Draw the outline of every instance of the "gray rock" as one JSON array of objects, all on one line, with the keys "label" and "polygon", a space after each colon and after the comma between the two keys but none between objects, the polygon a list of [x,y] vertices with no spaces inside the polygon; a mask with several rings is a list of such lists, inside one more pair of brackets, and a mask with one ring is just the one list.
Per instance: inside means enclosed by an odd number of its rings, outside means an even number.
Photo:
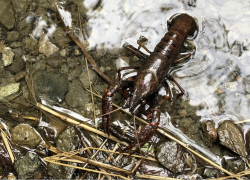
[{"label": "gray rock", "polygon": [[7,0],[1,0],[0,3],[0,25],[1,23],[4,27],[5,28],[9,30],[13,28],[15,24],[15,16],[14,9],[13,9],[11,1]]},{"label": "gray rock", "polygon": [[39,53],[38,48],[38,43],[36,39],[34,37],[30,36],[29,38],[25,40],[25,50],[29,53],[34,54],[32,55],[37,55]]},{"label": "gray rock", "polygon": [[78,145],[79,141],[76,130],[74,127],[70,126],[71,127],[68,127],[61,133],[56,141],[56,148],[59,150],[67,152],[72,150],[76,149],[76,148]]},{"label": "gray rock", "polygon": [[6,40],[11,42],[14,41],[18,40],[19,36],[19,32],[17,31],[9,31],[11,32],[7,32],[7,39]]},{"label": "gray rock", "polygon": [[57,47],[49,41],[49,39],[43,32],[42,34],[39,41],[39,52],[44,54],[48,57],[50,56],[59,50],[59,48]]},{"label": "gray rock", "polygon": [[42,140],[41,136],[38,133],[34,128],[27,124],[20,124],[16,126],[12,129],[12,131],[11,136],[12,134],[12,139],[14,142],[14,143],[25,146],[32,148],[36,147]]},{"label": "gray rock", "polygon": [[[55,179],[72,179],[72,176],[75,170],[74,168],[67,167],[55,164],[49,163],[47,167],[48,171],[49,172],[47,173]],[[72,163],[71,165],[76,165],[76,163]]]},{"label": "gray rock", "polygon": [[16,161],[14,165],[15,170],[16,170],[18,175],[18,179],[26,179],[31,178],[38,173],[39,169],[41,165],[41,163],[39,159],[38,155],[32,152],[28,152],[22,159]]},{"label": "gray rock", "polygon": [[208,141],[210,143],[211,143],[215,142],[218,138],[218,136],[215,126],[214,122],[211,120],[207,120],[203,122],[202,123],[202,128],[204,135],[204,136],[207,142]]},{"label": "gray rock", "polygon": [[[83,87],[88,88],[89,88],[88,74],[86,70],[83,70],[83,71],[80,76],[81,77],[79,77],[83,85]],[[91,69],[89,69],[89,73],[90,81],[91,84],[95,83],[98,77],[97,73],[93,70]]]},{"label": "gray rock", "polygon": [[67,47],[69,42],[71,42],[71,40],[66,34],[65,36],[65,32],[64,28],[60,27],[57,27],[57,28],[54,34],[53,33],[53,38],[55,41],[54,43],[58,44],[59,46],[65,48],[63,47]]},{"label": "gray rock", "polygon": [[20,58],[15,58],[15,60],[13,62],[8,68],[12,73],[17,73],[21,71],[25,66],[25,62],[24,62],[23,58],[19,57]]},{"label": "gray rock", "polygon": [[18,92],[19,90],[20,83],[12,83],[5,86],[1,87],[0,88],[0,100],[2,100],[2,99]]},{"label": "gray rock", "polygon": [[85,104],[89,103],[90,101],[90,97],[88,92],[82,88],[81,82],[78,80],[73,80],[73,81],[69,86],[69,91],[66,96],[66,99],[65,99],[68,105],[70,105],[72,108],[81,107],[83,108]]},{"label": "gray rock", "polygon": [[18,41],[16,42],[14,42],[10,43],[10,47],[12,48],[16,48],[24,46],[23,45],[23,43]]},{"label": "gray rock", "polygon": [[[73,150],[75,150],[78,145],[79,141],[76,130],[73,126],[67,128],[61,133],[56,141],[56,148],[60,150],[66,152]],[[49,162],[48,169],[48,174],[52,176],[53,178],[58,179],[71,179],[73,174],[75,170],[74,168],[67,167],[50,163]],[[71,165],[76,165],[76,163],[71,163]]]},{"label": "gray rock", "polygon": [[220,143],[233,151],[238,154],[244,157],[246,157],[246,153],[245,149],[243,136],[241,131],[239,129],[232,121],[226,120],[220,124],[217,131],[219,131],[218,132]]},{"label": "gray rock", "polygon": [[203,176],[204,176],[208,178],[213,178],[217,177],[217,175],[219,172],[219,170],[215,168],[211,168],[207,167],[204,169]]},{"label": "gray rock", "polygon": [[66,94],[68,90],[68,84],[67,79],[63,74],[52,72],[48,72],[44,70],[38,70],[34,75],[34,87],[37,100],[42,99],[43,99],[52,103],[59,103],[64,100]]},{"label": "gray rock", "polygon": [[6,66],[10,65],[13,61],[14,57],[14,55],[15,55],[11,49],[12,48],[6,47],[3,49],[2,55],[3,65]]},{"label": "gray rock", "polygon": [[157,147],[156,156],[159,163],[171,171],[175,173],[182,172],[184,169],[184,162],[181,149],[180,145],[173,141],[166,141],[158,144]]},{"label": "gray rock", "polygon": [[223,168],[224,168],[229,171],[235,174],[240,172],[244,171],[246,166],[244,161],[239,157],[224,157],[223,160]]}]

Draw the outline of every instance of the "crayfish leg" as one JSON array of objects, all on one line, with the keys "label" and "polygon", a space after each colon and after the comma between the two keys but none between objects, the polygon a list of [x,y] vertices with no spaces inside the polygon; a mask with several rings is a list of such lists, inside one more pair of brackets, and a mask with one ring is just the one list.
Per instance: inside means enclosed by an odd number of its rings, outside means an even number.
[{"label": "crayfish leg", "polygon": [[171,81],[175,84],[176,84],[179,89],[181,92],[177,94],[176,100],[177,99],[182,96],[184,95],[185,91],[180,85],[172,76],[168,75],[167,74],[167,79]]},{"label": "crayfish leg", "polygon": [[160,118],[160,110],[156,109],[151,109],[151,114],[149,118],[147,119],[151,122],[150,123],[143,127],[138,134],[138,139],[139,143],[138,145],[136,137],[135,140],[128,146],[123,149],[122,152],[132,149],[135,145],[136,149],[130,152],[130,155],[135,153],[141,148],[150,140],[157,130],[158,124],[159,126]]}]

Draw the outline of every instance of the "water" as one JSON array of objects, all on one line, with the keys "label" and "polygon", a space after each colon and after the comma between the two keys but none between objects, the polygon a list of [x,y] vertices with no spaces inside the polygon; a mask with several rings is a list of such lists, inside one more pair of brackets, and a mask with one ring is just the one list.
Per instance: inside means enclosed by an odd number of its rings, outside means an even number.
[{"label": "water", "polygon": [[[216,127],[225,119],[231,119],[235,121],[250,119],[249,103],[250,99],[250,60],[249,43],[250,35],[250,2],[237,0],[230,1],[200,0],[196,1],[188,0],[175,1],[165,0],[146,1],[140,0],[86,0],[77,2],[78,6],[73,2],[61,2],[63,9],[60,10],[66,25],[70,27],[75,36],[80,39],[89,51],[102,71],[114,81],[118,80],[117,69],[122,66],[135,66],[142,65],[143,61],[125,52],[123,46],[126,42],[137,48],[137,41],[142,35],[148,39],[146,46],[151,52],[167,31],[167,22],[171,16],[177,13],[187,13],[195,18],[199,27],[198,36],[192,41],[188,41],[188,50],[192,45],[196,48],[191,48],[192,58],[181,67],[175,70],[172,75],[185,90],[185,94],[182,99],[172,104],[165,102],[161,102],[162,116],[160,126],[166,131],[176,136],[205,155],[219,165],[223,153],[218,154],[213,148],[209,149],[200,137],[200,132],[183,131],[184,127],[183,122],[186,117],[181,112],[186,111],[187,117],[193,119],[190,128],[197,128],[203,119],[213,119]],[[26,47],[20,50],[14,46],[16,57],[18,53],[27,64],[24,71],[31,72],[32,68],[67,74],[67,81],[69,85],[69,90],[74,92],[65,94],[66,99],[60,97],[58,102],[52,102],[51,97],[54,91],[47,91],[51,94],[40,96],[43,104],[52,104],[51,107],[82,121],[86,121],[93,117],[93,107],[89,109],[87,105],[92,102],[88,92],[82,89],[79,80],[85,72],[85,62],[77,55],[76,46],[66,39],[63,43],[58,40],[66,36],[64,29],[57,31],[61,25],[54,4],[44,4],[39,2],[40,12],[34,5],[30,6],[26,13],[22,13],[25,25],[32,24],[31,28],[27,31],[38,40],[43,32],[49,37],[50,41],[60,49],[54,57],[35,53],[36,49],[30,50]],[[126,134],[133,136],[134,132],[132,128],[129,116],[118,113],[114,116],[113,122],[123,128],[127,124],[130,128]],[[20,71],[13,72],[12,67],[6,67],[0,71],[3,78],[0,88],[13,81],[14,75]],[[97,93],[102,94],[107,86],[100,77],[94,77],[92,81],[93,88]],[[17,111],[25,114],[26,110],[10,100],[7,104],[8,112]],[[41,121],[35,126],[45,126],[49,128],[50,121],[42,115],[31,113],[33,117],[37,116]],[[20,88],[25,93],[18,96],[18,102],[26,98],[32,98],[24,95],[28,88],[26,84],[27,80],[22,79]],[[101,114],[101,102],[95,98],[96,116]],[[21,25],[13,29],[20,32],[20,39],[24,40],[28,39],[28,35],[22,35]],[[48,62],[57,58],[60,65],[59,69]],[[242,127],[245,137],[249,130],[249,125],[243,123]],[[124,104],[122,99],[119,95],[113,100],[120,105]],[[10,118],[1,113],[3,121]],[[9,128],[20,122],[9,123]],[[158,141],[163,140],[157,136],[152,139]],[[219,142],[215,142],[214,147],[220,147]],[[10,46],[11,41],[7,40],[6,46]],[[59,124],[59,129],[63,129],[64,125]],[[84,36],[79,33],[82,27]],[[175,86],[171,85],[174,93],[176,89]],[[81,28],[78,20],[81,16]],[[30,107],[26,103],[26,107],[30,112]],[[143,53],[148,54],[145,50],[141,49]],[[7,37],[1,36],[2,41]],[[5,106],[6,101],[0,102]],[[49,85],[43,89],[50,89]],[[101,117],[95,120],[100,122]],[[163,88],[160,93],[165,93]],[[56,135],[61,134],[57,131]]]}]

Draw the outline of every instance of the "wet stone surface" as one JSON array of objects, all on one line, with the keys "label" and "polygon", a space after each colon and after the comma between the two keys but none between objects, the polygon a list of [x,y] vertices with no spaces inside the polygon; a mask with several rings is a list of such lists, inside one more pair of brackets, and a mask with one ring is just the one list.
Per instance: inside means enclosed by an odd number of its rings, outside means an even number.
[{"label": "wet stone surface", "polygon": [[205,140],[208,144],[210,144],[216,142],[218,140],[218,136],[217,131],[215,127],[215,123],[211,120],[207,120],[203,122],[202,123],[202,128]]},{"label": "wet stone surface", "polygon": [[68,85],[66,77],[64,75],[60,73],[50,72],[39,70],[34,75],[34,87],[37,100],[42,99],[44,99],[49,101],[52,103],[58,103],[64,100],[66,92],[68,91]]},{"label": "wet stone surface", "polygon": [[246,165],[244,161],[239,157],[224,157],[222,163],[223,167],[227,170],[235,174],[245,170]]},{"label": "wet stone surface", "polygon": [[[67,152],[73,150],[77,148],[79,141],[78,134],[77,136],[76,129],[73,127],[68,127],[61,133],[56,141],[56,145],[57,149],[63,151]],[[48,174],[52,176],[53,178],[58,179],[71,179],[73,174],[75,171],[75,169],[73,168],[63,166],[50,163],[48,165]],[[71,165],[76,165],[76,163],[71,163]]]},{"label": "wet stone surface", "polygon": [[15,15],[13,7],[11,1],[7,0],[1,0],[0,3],[0,22],[7,30],[8,28],[8,30],[13,28],[15,24]]},{"label": "wet stone surface", "polygon": [[41,163],[38,155],[32,152],[27,152],[27,153],[23,158],[16,161],[14,165],[15,170],[16,170],[18,175],[18,179],[26,179],[31,178],[38,173],[41,165]]},{"label": "wet stone surface", "polygon": [[159,163],[174,173],[182,172],[184,168],[184,162],[182,154],[183,154],[182,150],[180,145],[173,141],[165,141],[167,142],[162,142],[157,145],[156,156]]},{"label": "wet stone surface", "polygon": [[14,143],[18,144],[32,148],[36,146],[42,141],[41,137],[36,130],[29,125],[27,124],[20,124],[18,125],[12,129],[11,134],[12,134],[12,138],[14,142]]},{"label": "wet stone surface", "polygon": [[246,157],[246,153],[245,149],[244,140],[242,134],[242,133],[236,125],[231,121],[226,120],[219,125],[218,130],[218,134],[220,142],[220,143],[233,151],[238,154],[244,157]]}]

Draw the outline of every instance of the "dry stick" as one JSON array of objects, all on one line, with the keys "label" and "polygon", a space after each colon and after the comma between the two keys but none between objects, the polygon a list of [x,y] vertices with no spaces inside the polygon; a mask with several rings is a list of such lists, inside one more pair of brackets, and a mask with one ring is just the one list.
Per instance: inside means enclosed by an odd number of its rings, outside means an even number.
[{"label": "dry stick", "polygon": [[11,149],[9,143],[7,139],[7,136],[3,130],[1,128],[1,135],[4,142],[4,143],[9,155],[12,162],[13,165],[15,159]]},{"label": "dry stick", "polygon": [[56,6],[60,17],[63,22],[64,26],[66,32],[69,36],[76,44],[80,48],[82,52],[85,56],[89,62],[93,67],[96,72],[109,84],[112,85],[114,85],[114,82],[101,71],[93,59],[90,55],[86,50],[84,47],[75,37],[70,31],[69,27],[65,25],[64,19],[61,14],[60,11],[59,7],[57,4]]},{"label": "dry stick", "polygon": [[125,146],[129,146],[127,145],[129,144],[123,141],[121,141],[115,137],[111,135],[109,136],[105,133],[89,126],[81,123],[73,119],[60,114],[57,112],[39,103],[36,103],[36,106],[41,109],[46,111],[60,118],[64,121],[69,122],[67,123],[71,123],[83,128],[88,131],[90,131],[102,136],[119,143]]},{"label": "dry stick", "polygon": [[152,179],[156,179],[159,180],[157,179],[162,180],[179,180],[181,179],[166,177],[159,176],[149,175],[143,175],[139,174],[134,176],[138,178],[141,179],[139,178]]},{"label": "dry stick", "polygon": [[[105,133],[89,126],[81,123],[73,119],[60,114],[57,112],[41,104],[37,103],[36,106],[41,109],[48,112],[49,113],[60,118],[60,119],[69,123],[71,123],[78,126],[83,128],[88,131],[90,131],[97,134],[107,138],[125,146],[128,146],[128,143],[119,140],[115,137],[111,135],[110,136],[110,137]],[[148,158],[142,157],[138,155],[134,155],[134,154],[130,156],[132,156],[138,158],[143,158],[152,161],[157,161],[156,159],[152,158]],[[131,155],[127,153],[114,152],[110,150],[105,150],[101,149],[101,151],[106,151],[108,152],[121,154],[126,155]],[[96,150],[100,148],[88,147],[83,149],[94,149]]]},{"label": "dry stick", "polygon": [[[157,131],[163,135],[174,141],[178,143],[182,146],[187,149],[195,155],[202,159],[203,160],[207,162],[213,166],[224,172],[229,175],[233,175],[232,173],[226,170],[212,161],[203,156],[192,149],[187,146],[189,145],[187,145],[181,141],[176,138],[172,136],[166,132],[159,128],[157,128]],[[149,123],[144,120],[136,116],[135,117],[135,118],[145,124],[147,124]],[[132,114],[122,109],[120,109],[124,112],[132,116]],[[100,98],[102,97],[94,93],[93,94],[95,95]],[[112,104],[113,106],[118,107],[120,107],[114,104]]]},{"label": "dry stick", "polygon": [[[70,157],[76,160],[71,160],[79,163],[80,161],[90,164],[95,166],[100,167],[114,171],[115,171],[126,174],[131,175],[131,171],[129,171],[106,164],[92,160],[88,158],[81,157],[70,153],[71,152],[63,152],[59,150],[54,147],[51,146],[50,148],[49,146],[49,150],[54,152],[58,154],[51,157],[48,157],[44,158],[44,160],[50,162],[56,160],[61,160],[65,161],[65,157],[61,158],[58,159],[58,155],[59,157],[61,156],[60,153],[65,156],[68,157]],[[109,173],[96,171],[94,172],[110,175]],[[78,167],[77,168],[81,169],[86,170],[86,168]],[[76,153],[78,153],[77,150]]]}]

